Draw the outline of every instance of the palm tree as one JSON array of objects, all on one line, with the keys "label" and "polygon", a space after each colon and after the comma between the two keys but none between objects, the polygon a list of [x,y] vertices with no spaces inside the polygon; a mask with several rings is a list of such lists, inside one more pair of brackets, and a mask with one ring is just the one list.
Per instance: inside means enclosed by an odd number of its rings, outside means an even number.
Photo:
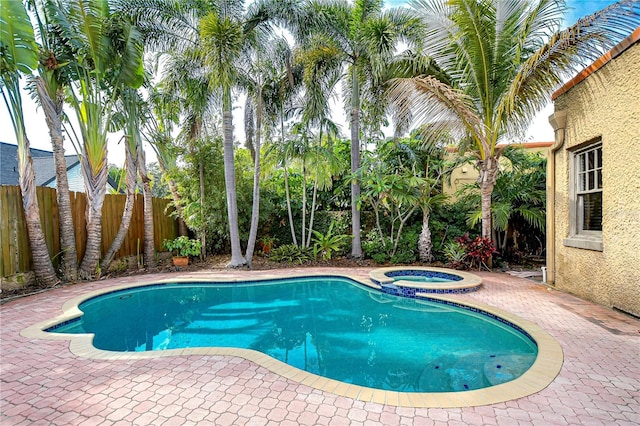
[{"label": "palm tree", "polygon": [[225,183],[231,247],[231,258],[228,267],[238,267],[246,264],[246,260],[242,255],[239,237],[233,140],[232,109],[232,89],[237,82],[238,75],[237,62],[248,39],[242,18],[244,18],[243,1],[238,2],[222,2],[220,10],[212,11],[202,19],[201,30],[205,56],[212,69],[211,76],[211,85],[221,92],[222,104],[223,150],[225,173]]},{"label": "palm tree", "polygon": [[[273,88],[281,89],[280,85],[290,83],[288,76],[284,74],[291,58],[291,52],[288,43],[284,37],[271,36],[260,44],[256,43],[249,51],[249,55],[243,57],[243,64],[240,68],[239,82],[242,87],[246,88],[248,93],[245,111],[245,132],[247,148],[251,151],[254,162],[253,200],[250,232],[245,256],[247,263],[251,264],[258,229],[261,155],[261,144],[264,116],[268,113],[265,104],[278,99],[273,99],[273,95],[280,95],[280,91]],[[274,111],[278,106],[272,106],[270,110]],[[255,110],[255,122],[253,115]]]},{"label": "palm tree", "polygon": [[102,210],[105,195],[108,168],[107,159],[107,135],[115,104],[122,89],[129,87],[138,88],[142,83],[143,77],[141,37],[136,28],[123,19],[119,19],[112,13],[106,0],[70,0],[51,3],[51,20],[55,28],[56,42],[67,47],[73,54],[69,67],[73,82],[68,89],[68,96],[77,118],[82,138],[81,151],[81,163],[87,199],[87,236],[86,251],[80,266],[81,278],[91,278],[99,272],[98,265],[101,255]]},{"label": "palm tree", "polygon": [[[527,224],[531,229],[543,232],[545,225],[545,175],[546,159],[538,153],[527,153],[521,148],[506,147],[503,153],[503,161],[504,165],[500,168],[492,196],[492,224],[496,245],[503,255],[506,253],[509,234],[513,235],[514,246],[518,244],[515,237],[519,232],[517,224]],[[479,205],[479,196],[476,186],[464,189],[464,199],[469,200],[470,205]],[[468,224],[473,228],[481,219],[481,212],[479,209],[468,213]]]},{"label": "palm tree", "polygon": [[286,39],[282,37],[274,43],[274,50],[280,60],[273,63],[275,75],[273,79],[268,82],[264,90],[265,101],[265,118],[272,128],[279,127],[280,137],[280,142],[267,147],[265,158],[269,159],[272,152],[278,154],[271,156],[276,159],[277,165],[283,169],[287,209],[291,235],[294,245],[298,246],[291,205],[288,164],[291,154],[288,149],[292,146],[287,141],[285,126],[285,117],[289,116],[292,110],[291,106],[296,95],[302,86],[302,66],[293,62],[293,53]]},{"label": "palm tree", "polygon": [[64,112],[63,112],[65,89],[68,84],[68,77],[65,73],[64,66],[68,52],[55,45],[55,37],[49,31],[48,9],[45,1],[40,1],[32,9],[37,22],[40,48],[40,58],[38,70],[38,75],[33,78],[38,101],[44,112],[51,139],[55,167],[56,181],[56,194],[59,214],[58,219],[60,231],[61,255],[60,270],[65,281],[76,281],[78,277],[78,259],[76,247],[76,242],[71,205],[64,146],[64,137],[62,127]]},{"label": "palm tree", "polygon": [[179,108],[177,99],[163,92],[156,86],[151,88],[148,103],[150,107],[144,121],[143,138],[150,144],[156,155],[161,172],[166,177],[168,186],[173,200],[173,205],[178,216],[179,234],[184,235],[188,234],[183,215],[182,207],[180,203],[181,197],[174,179],[172,176],[177,169],[177,154],[173,145],[174,141],[172,134],[174,127],[178,122]]},{"label": "palm tree", "polygon": [[458,166],[459,161],[447,161],[446,158],[445,144],[432,141],[420,141],[421,145],[418,155],[423,159],[422,164],[423,168],[420,174],[424,173],[424,176],[418,188],[418,196],[419,204],[423,215],[421,232],[418,241],[418,247],[419,259],[423,262],[431,262],[433,258],[432,250],[433,246],[431,235],[430,222],[431,213],[435,207],[442,205],[447,199],[447,195],[442,192],[442,184],[445,177],[450,175],[454,168]]},{"label": "palm tree", "polygon": [[255,2],[245,11],[243,0],[223,0],[208,2],[196,1],[178,2],[170,0],[122,0],[117,2],[117,7],[125,16],[130,16],[155,47],[159,47],[163,52],[191,50],[194,54],[193,58],[199,61],[204,58],[209,68],[206,72],[210,88],[218,92],[219,99],[222,105],[222,115],[224,140],[225,182],[232,256],[228,266],[233,267],[244,265],[246,261],[241,252],[238,228],[238,218],[236,196],[232,124],[232,89],[236,87],[238,73],[236,61],[239,57],[242,50],[261,32],[267,28],[264,24],[275,17],[283,16],[295,9],[295,2]]},{"label": "palm tree", "polygon": [[[330,118],[330,109],[329,100],[336,95],[337,86],[342,76],[341,63],[335,52],[312,48],[313,38],[308,44],[306,49],[302,49],[297,52],[296,60],[303,65],[304,73],[303,79],[305,91],[301,101],[300,109],[302,114],[302,129],[312,128],[317,130],[317,144],[307,147],[307,152],[314,176],[314,183],[308,228],[305,222],[305,216],[303,211],[303,247],[310,247],[318,189],[324,190],[330,189],[333,183],[332,177],[342,165],[338,165],[332,149],[333,139],[339,136],[339,128]],[[322,146],[325,134],[327,138],[327,147]],[[304,233],[307,229],[307,238],[304,242]],[[302,206],[306,208],[304,201]]]},{"label": "palm tree", "polygon": [[19,182],[21,191],[29,241],[31,248],[35,276],[37,281],[42,285],[49,286],[55,285],[58,281],[55,274],[40,222],[40,215],[36,191],[34,170],[24,123],[21,94],[19,82],[22,74],[30,74],[37,66],[39,57],[33,29],[28,16],[21,2],[3,1],[0,5],[0,78],[3,99],[11,117],[18,145]]},{"label": "palm tree", "polygon": [[[214,96],[208,82],[209,78],[200,53],[201,43],[199,31],[201,18],[215,7],[214,3],[195,0],[178,1],[172,0],[113,0],[117,13],[130,19],[141,30],[145,43],[145,49],[157,59],[156,69],[160,68],[159,63],[166,58],[162,74],[162,80],[158,85],[162,90],[163,96],[180,105],[180,111],[168,111],[166,102],[161,109],[156,103],[156,123],[161,125],[155,129],[147,129],[148,133],[146,137],[159,155],[160,164],[165,170],[172,169],[175,162],[175,156],[170,146],[173,140],[169,130],[164,127],[171,120],[177,121],[177,116],[182,115],[181,131],[178,139],[182,141],[191,154],[195,154],[198,144],[205,140],[205,118],[214,102],[220,102]],[[204,164],[200,158],[199,169],[200,193],[200,215],[204,214],[204,200],[206,195],[204,183]],[[180,196],[175,185],[170,181],[175,208],[182,217],[183,210]],[[205,228],[195,230],[199,235],[203,249],[202,256],[206,256],[206,235]],[[170,119],[161,115],[168,112]],[[184,226],[180,233],[187,232]]]},{"label": "palm tree", "polygon": [[218,2],[213,9],[201,19],[200,36],[202,40],[203,54],[206,61],[211,68],[211,86],[217,89],[221,95],[222,101],[223,150],[225,169],[225,184],[232,256],[228,267],[238,267],[247,263],[246,259],[242,256],[239,237],[233,141],[232,108],[232,90],[238,83],[240,59],[243,53],[254,42],[270,32],[268,22],[289,10],[289,5],[285,4],[260,2],[252,3],[248,9],[244,11],[244,0],[228,0]]},{"label": "palm tree", "polygon": [[552,0],[484,0],[413,0],[408,3],[422,18],[428,29],[423,40],[424,53],[432,58],[441,72],[397,80],[392,92],[397,102],[402,103],[404,112],[410,112],[418,121],[431,123],[430,130],[435,138],[440,131],[451,131],[471,141],[480,173],[478,179],[481,195],[482,237],[491,238],[491,198],[498,171],[498,161],[501,154],[498,142],[522,135],[536,112],[547,103],[553,90],[561,84],[564,78],[573,75],[578,68],[591,62],[638,26],[638,0],[624,0],[594,14],[581,19],[575,24],[563,30],[558,30],[567,11],[564,1]]},{"label": "palm tree", "polygon": [[146,158],[140,135],[138,130],[137,134],[136,149],[138,168],[138,174],[142,183],[143,195],[144,240],[143,253],[144,264],[146,268],[156,268],[155,251],[155,239],[153,213],[153,200],[150,183],[151,179],[147,171],[146,162]]},{"label": "palm tree", "polygon": [[356,172],[360,167],[360,125],[362,85],[365,78],[375,80],[381,67],[390,60],[399,41],[415,41],[420,28],[420,22],[412,17],[408,10],[399,8],[383,11],[383,0],[355,0],[354,5],[342,0],[335,1],[311,1],[306,12],[306,18],[303,23],[293,26],[294,33],[299,40],[313,41],[309,48],[333,53],[338,60],[338,64],[348,66],[347,80],[349,89],[345,96],[350,114],[351,140],[351,170],[353,178],[351,182],[352,226],[352,247],[351,256],[355,258],[362,257],[360,230],[361,223],[358,205],[360,194],[360,184]]},{"label": "palm tree", "polygon": [[[122,121],[124,129],[125,166],[124,164],[126,198],[120,225],[115,237],[100,263],[102,270],[107,270],[113,259],[123,243],[130,226],[133,211],[138,180],[137,179],[138,169],[137,146],[141,144],[139,131],[140,125],[139,114],[136,113],[136,106],[137,100],[133,88],[125,91],[124,95],[121,100],[121,111],[114,117],[115,121]],[[115,119],[117,115],[121,120]]]},{"label": "palm tree", "polygon": [[[184,48],[172,53],[168,60],[163,77],[159,85],[165,93],[168,98],[179,103],[182,115],[181,130],[177,139],[188,152],[198,158],[198,175],[200,191],[199,198],[200,209],[199,216],[203,216],[206,195],[204,179],[205,173],[205,164],[202,156],[197,155],[200,145],[207,142],[207,122],[212,121],[206,119],[219,104],[219,98],[209,85],[209,76],[197,45]],[[196,230],[200,237],[203,249],[201,254],[206,257],[206,228],[202,227]],[[163,154],[170,154],[171,150],[166,147]]]}]

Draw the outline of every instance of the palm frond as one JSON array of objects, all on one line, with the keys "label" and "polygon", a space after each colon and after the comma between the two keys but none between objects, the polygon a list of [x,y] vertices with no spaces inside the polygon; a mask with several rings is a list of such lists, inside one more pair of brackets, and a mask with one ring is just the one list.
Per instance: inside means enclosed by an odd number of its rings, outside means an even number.
[{"label": "palm frond", "polygon": [[[498,109],[503,111],[511,133],[521,131],[526,128],[537,111],[550,100],[550,94],[568,78],[600,57],[605,50],[612,47],[636,28],[640,23],[640,3],[636,0],[626,0],[614,4],[589,16],[582,18],[575,24],[550,36],[548,42],[541,46],[523,62],[508,89],[500,100]],[[537,21],[534,15],[530,20]],[[545,5],[550,2],[541,2]]]},{"label": "palm frond", "polygon": [[0,72],[3,76],[7,73],[20,72],[25,74],[29,74],[37,67],[38,61],[38,50],[35,40],[34,31],[28,16],[22,2],[10,1],[3,1],[0,5]]},{"label": "palm frond", "polygon": [[521,208],[516,209],[516,213],[523,217],[527,223],[537,229],[541,230],[545,230],[546,220],[545,212],[543,209]]},{"label": "palm frond", "polygon": [[[410,112],[413,116],[415,121],[430,123],[429,131],[435,137],[444,132],[456,133],[461,128],[472,135],[481,150],[488,146],[484,125],[480,117],[476,114],[470,101],[470,97],[463,93],[441,82],[433,76],[424,76],[408,79],[396,79],[391,82],[389,95],[391,100],[398,108],[398,114],[402,116]],[[457,124],[458,128],[452,128],[452,124]]]}]

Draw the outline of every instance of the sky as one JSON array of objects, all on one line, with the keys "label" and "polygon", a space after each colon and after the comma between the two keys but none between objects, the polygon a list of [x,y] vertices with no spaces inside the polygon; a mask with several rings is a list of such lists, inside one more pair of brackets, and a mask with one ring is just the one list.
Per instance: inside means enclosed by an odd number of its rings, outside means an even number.
[{"label": "sky", "polygon": [[[51,151],[51,145],[47,127],[42,111],[26,92],[23,92],[23,105],[27,134],[32,148],[36,148]],[[553,141],[553,132],[548,120],[553,111],[553,105],[549,104],[533,119],[524,141]],[[571,9],[565,21],[566,26],[576,22],[579,18],[604,8],[616,1],[613,0],[566,0],[567,4]],[[0,108],[0,141],[16,144],[16,139],[6,106],[3,102]],[[110,135],[108,147],[109,162],[122,168],[124,161],[124,146],[118,143],[122,135]],[[244,139],[244,133],[242,127],[243,117],[242,108],[236,108],[234,115],[234,132],[236,139]],[[342,105],[336,105],[333,117],[336,122],[341,123],[343,136],[348,134],[348,127]],[[386,0],[386,6],[392,7],[407,5],[407,0]],[[155,156],[151,147],[145,146],[148,163],[155,161]],[[66,155],[73,155],[75,151],[70,142],[65,141]],[[73,111],[68,111],[69,116],[73,117]],[[27,81],[23,79],[23,86]]]}]

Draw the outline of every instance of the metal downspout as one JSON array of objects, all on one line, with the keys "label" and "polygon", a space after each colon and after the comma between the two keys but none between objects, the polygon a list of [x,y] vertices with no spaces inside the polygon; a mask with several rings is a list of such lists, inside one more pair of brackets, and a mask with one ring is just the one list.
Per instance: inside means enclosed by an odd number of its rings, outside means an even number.
[{"label": "metal downspout", "polygon": [[547,171],[546,175],[547,179],[546,208],[546,284],[555,285],[555,208],[556,186],[556,174],[555,153],[563,146],[565,139],[566,118],[567,114],[566,109],[555,113],[549,116],[549,121],[554,130],[555,142],[550,148],[547,164]]}]

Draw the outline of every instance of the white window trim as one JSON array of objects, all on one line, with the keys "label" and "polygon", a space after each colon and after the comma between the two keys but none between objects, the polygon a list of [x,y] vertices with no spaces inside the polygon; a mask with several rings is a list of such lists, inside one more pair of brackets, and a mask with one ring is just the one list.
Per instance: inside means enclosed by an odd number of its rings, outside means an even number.
[{"label": "white window trim", "polygon": [[568,151],[569,157],[569,236],[563,240],[564,246],[597,251],[603,251],[602,231],[596,231],[582,230],[581,218],[578,211],[579,207],[577,184],[578,168],[578,155],[587,151],[603,145],[600,137],[575,150]]}]

